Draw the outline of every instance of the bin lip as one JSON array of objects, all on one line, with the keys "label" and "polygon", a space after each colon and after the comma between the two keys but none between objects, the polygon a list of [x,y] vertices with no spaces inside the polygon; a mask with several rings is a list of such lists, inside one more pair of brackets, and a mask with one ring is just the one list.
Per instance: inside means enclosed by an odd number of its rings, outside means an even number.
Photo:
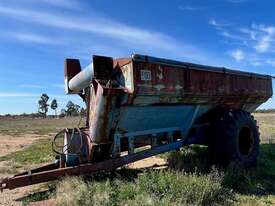
[{"label": "bin lip", "polygon": [[181,68],[190,69],[200,70],[213,72],[229,74],[245,76],[253,77],[258,78],[270,79],[275,78],[275,77],[274,77],[270,75],[262,74],[251,72],[242,71],[234,69],[229,69],[225,67],[220,67],[204,65],[193,63],[178,61],[169,59],[161,58],[150,56],[138,54],[132,54],[132,57],[131,55],[133,61],[144,62],[154,63],[162,65],[177,67]]}]

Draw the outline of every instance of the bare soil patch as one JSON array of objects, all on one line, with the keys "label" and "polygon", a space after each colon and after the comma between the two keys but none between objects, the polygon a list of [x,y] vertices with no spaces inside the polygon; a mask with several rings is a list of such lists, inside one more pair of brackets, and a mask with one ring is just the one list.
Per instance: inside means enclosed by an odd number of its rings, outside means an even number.
[{"label": "bare soil patch", "polygon": [[[40,135],[39,136],[34,134],[25,134],[20,136],[16,136],[6,135],[0,134],[0,156],[3,156],[16,151],[21,150],[26,147],[30,145],[35,141],[39,139],[46,138]],[[28,186],[30,187],[19,188],[12,190],[6,190],[2,193],[0,193],[0,206],[11,206],[22,205],[22,201],[19,199],[27,195],[37,188],[39,188],[39,186]],[[1,161],[0,164],[0,179],[14,175],[16,173],[24,170],[24,168],[17,168],[16,164],[14,162],[6,161]]]},{"label": "bare soil patch", "polygon": [[137,162],[132,163],[128,165],[129,168],[134,169],[140,169],[153,167],[161,169],[160,168],[166,167],[167,163],[165,159],[157,156],[155,156],[150,158],[149,158],[137,161]]},{"label": "bare soil patch", "polygon": [[[13,206],[22,205],[22,200],[27,196],[35,191],[38,191],[43,190],[43,185],[40,184],[40,185],[27,186],[27,187],[12,189],[14,190],[6,190],[2,193],[0,193],[0,206]],[[48,205],[46,204],[39,204],[42,205]],[[48,201],[42,201],[46,203]],[[51,205],[53,205],[52,203]]]},{"label": "bare soil patch", "polygon": [[42,137],[34,134],[27,134],[20,136],[2,135],[1,133],[0,138],[0,156],[3,156],[12,152],[17,151],[31,144],[36,140]]}]

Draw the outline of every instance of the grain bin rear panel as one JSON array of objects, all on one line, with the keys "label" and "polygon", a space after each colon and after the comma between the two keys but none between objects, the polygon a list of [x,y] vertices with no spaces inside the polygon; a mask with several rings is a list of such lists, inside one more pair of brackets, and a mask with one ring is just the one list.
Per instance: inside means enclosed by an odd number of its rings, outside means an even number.
[{"label": "grain bin rear panel", "polygon": [[126,83],[125,85],[134,95],[132,103],[135,105],[162,104],[200,104],[233,108],[242,108],[251,112],[258,106],[272,96],[272,82],[270,76],[256,74],[245,72],[230,70],[223,68],[205,66],[153,58],[135,55],[132,62],[122,68],[122,72],[125,68]]}]

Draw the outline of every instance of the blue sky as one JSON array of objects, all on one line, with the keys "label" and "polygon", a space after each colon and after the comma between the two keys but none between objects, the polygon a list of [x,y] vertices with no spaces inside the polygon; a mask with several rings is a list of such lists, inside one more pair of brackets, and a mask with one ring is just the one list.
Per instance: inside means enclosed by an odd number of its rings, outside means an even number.
[{"label": "blue sky", "polygon": [[[124,0],[112,1],[94,0],[88,1],[66,0],[2,0],[0,4],[0,114],[13,113],[36,112],[38,97],[45,91],[50,97],[58,100],[60,110],[70,100],[82,105],[80,98],[70,95],[65,95],[63,85],[63,67],[64,59],[68,57],[79,58],[83,67],[88,64],[93,54],[98,54],[117,57],[130,56],[133,52],[180,60],[225,67],[266,74],[275,75],[275,1],[239,0],[212,0],[204,1],[194,0],[190,1],[178,0],[171,1],[143,0],[129,1]],[[275,107],[275,102],[273,98],[261,107],[265,108]]]}]

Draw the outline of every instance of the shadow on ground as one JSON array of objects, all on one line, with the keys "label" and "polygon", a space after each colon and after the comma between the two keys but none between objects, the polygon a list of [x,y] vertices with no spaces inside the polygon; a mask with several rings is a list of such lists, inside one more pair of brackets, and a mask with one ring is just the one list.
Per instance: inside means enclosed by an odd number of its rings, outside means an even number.
[{"label": "shadow on ground", "polygon": [[[225,168],[219,168],[217,169],[223,173],[223,180],[222,185],[231,189],[238,193],[250,195],[270,195],[275,194],[275,144],[260,144],[260,154],[258,159],[258,163],[257,167],[247,170],[241,169],[236,165],[232,164]],[[209,160],[209,155],[206,147],[197,146],[193,146],[186,149],[182,150],[178,152],[172,152],[168,154],[168,164],[170,169],[177,170],[183,170],[186,172],[204,174],[209,173],[215,166]]]}]

